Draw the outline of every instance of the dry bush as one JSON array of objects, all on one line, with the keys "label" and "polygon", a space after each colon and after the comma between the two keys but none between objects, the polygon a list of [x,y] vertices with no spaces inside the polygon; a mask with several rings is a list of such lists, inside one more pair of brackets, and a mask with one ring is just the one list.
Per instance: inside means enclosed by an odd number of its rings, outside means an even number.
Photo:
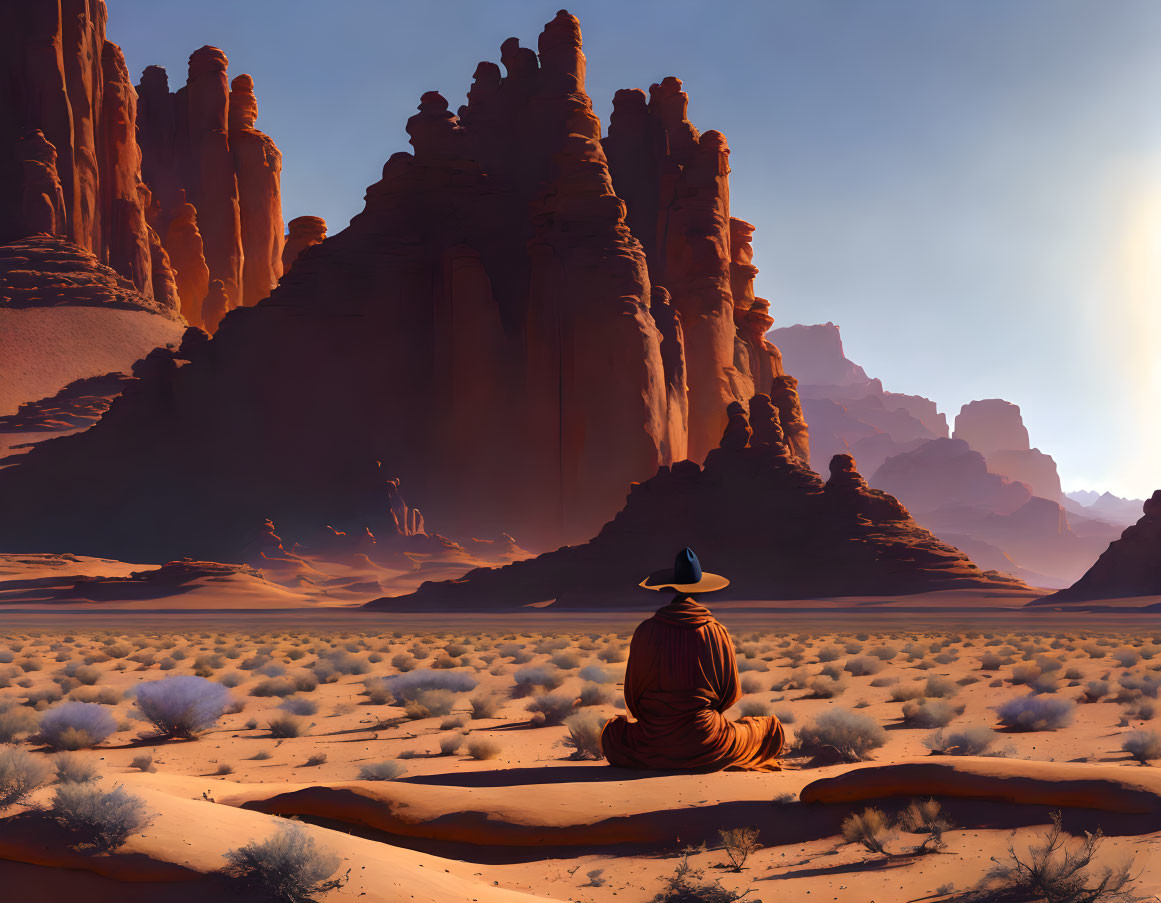
[{"label": "dry bush", "polygon": [[989,727],[977,725],[972,725],[948,732],[941,729],[936,731],[923,740],[924,745],[935,754],[946,755],[986,756],[1006,757],[1012,754],[1011,747],[995,750],[991,747],[999,740],[999,735]]},{"label": "dry bush", "polygon": [[130,767],[142,772],[156,772],[156,767],[151,753],[136,755],[131,761]]},{"label": "dry bush", "polygon": [[622,645],[617,645],[611,644],[598,651],[597,658],[608,663],[617,663],[625,661],[627,657],[627,649]]},{"label": "dry bush", "polygon": [[926,729],[944,727],[964,712],[966,706],[960,705],[956,706],[941,700],[925,700],[906,702],[902,708],[902,722],[908,727]]},{"label": "dry bush", "polygon": [[38,718],[36,714],[26,708],[13,706],[7,703],[0,703],[0,743],[12,743],[35,732],[38,726]]},{"label": "dry bush", "polygon": [[1081,698],[1081,702],[1091,703],[1095,703],[1107,696],[1110,690],[1110,683],[1106,680],[1095,680],[1087,682]]},{"label": "dry bush", "polygon": [[456,703],[457,699],[456,694],[448,690],[434,689],[425,689],[417,692],[404,703],[405,714],[409,719],[416,720],[432,717],[441,717],[450,714]]},{"label": "dry bush", "polygon": [[601,685],[594,683],[586,683],[581,689],[579,696],[579,706],[584,707],[612,704],[614,698],[612,692],[607,688]]},{"label": "dry bush", "polygon": [[561,650],[552,655],[549,660],[553,666],[564,671],[570,671],[579,667],[581,661],[580,656],[573,652]]},{"label": "dry bush", "polygon": [[1011,680],[1014,685],[1027,684],[1042,674],[1041,668],[1035,663],[1026,662],[1017,664],[1012,669],[1012,675]]},{"label": "dry bush", "polygon": [[794,723],[796,721],[796,717],[793,711],[789,708],[781,707],[774,710],[773,714],[779,721],[781,723],[785,725]]},{"label": "dry bush", "polygon": [[741,827],[737,828],[719,830],[719,836],[730,865],[732,871],[739,872],[743,869],[747,860],[752,853],[760,849],[759,836],[759,831],[757,827]]},{"label": "dry bush", "polygon": [[394,760],[386,760],[378,762],[366,764],[360,767],[358,774],[358,780],[371,781],[383,781],[394,780],[403,774],[405,770],[401,764]]},{"label": "dry bush", "polygon": [[19,748],[0,749],[0,811],[25,801],[29,795],[47,779],[49,772],[48,766],[40,759]]},{"label": "dry bush", "polygon": [[723,887],[719,881],[709,884],[703,882],[704,870],[694,868],[689,861],[690,849],[683,852],[674,874],[664,879],[663,890],[653,897],[650,903],[734,903],[748,897],[752,890],[733,891]]},{"label": "dry bush", "polygon": [[799,728],[796,734],[796,740],[799,750],[808,755],[824,754],[828,748],[833,748],[834,752],[842,761],[853,762],[867,759],[871,751],[885,745],[887,738],[886,733],[881,726],[868,717],[845,709],[835,709],[818,715],[811,724]]},{"label": "dry bush", "polygon": [[321,895],[343,887],[349,878],[349,871],[336,878],[332,878],[341,861],[336,854],[318,847],[314,839],[301,826],[283,824],[266,840],[229,850],[225,855],[229,863],[224,872],[245,899],[275,903],[310,903]]},{"label": "dry bush", "polygon": [[955,695],[959,692],[959,687],[949,678],[938,676],[932,676],[927,679],[922,692],[924,696],[932,699],[943,698],[949,698]]},{"label": "dry bush", "polygon": [[1141,658],[1140,654],[1134,649],[1126,647],[1115,650],[1112,654],[1113,659],[1123,668],[1128,668],[1133,666],[1140,662]]},{"label": "dry bush", "polygon": [[890,825],[886,815],[879,809],[871,807],[860,813],[852,813],[842,822],[842,837],[846,843],[856,843],[864,847],[867,851],[884,855],[889,855],[885,847],[891,838]]},{"label": "dry bush", "polygon": [[528,666],[517,670],[513,676],[514,680],[514,685],[511,692],[513,697],[519,698],[530,695],[534,690],[553,691],[563,684],[564,678],[558,669],[541,666]]},{"label": "dry bush", "polygon": [[869,676],[877,673],[883,669],[884,665],[880,659],[869,656],[857,656],[847,660],[844,666],[845,671],[853,676]]},{"label": "dry bush", "polygon": [[888,697],[890,702],[902,702],[920,699],[924,696],[924,685],[920,683],[915,684],[901,685],[892,687]]},{"label": "dry bush", "polygon": [[1059,688],[1059,681],[1057,677],[1054,673],[1044,673],[1028,681],[1027,685],[1030,691],[1034,694],[1056,693]]},{"label": "dry bush", "polygon": [[808,684],[808,688],[814,698],[834,698],[842,694],[847,688],[846,683],[840,678],[831,677],[824,675],[820,675],[811,679]]},{"label": "dry bush", "polygon": [[176,738],[191,739],[216,724],[230,703],[230,694],[220,684],[192,675],[180,675],[138,685],[135,691],[137,707],[162,738]]},{"label": "dry bush", "polygon": [[306,729],[306,725],[298,718],[289,714],[276,716],[268,724],[268,729],[271,737],[282,739],[300,737]]},{"label": "dry bush", "polygon": [[38,732],[39,740],[50,748],[57,750],[75,750],[92,747],[102,742],[116,731],[118,725],[106,707],[93,703],[65,702],[41,714]]},{"label": "dry bush", "polygon": [[582,680],[593,683],[600,684],[609,684],[617,682],[617,674],[611,669],[604,666],[592,664],[586,666],[580,670],[579,675]]},{"label": "dry bush", "polygon": [[771,712],[771,708],[770,704],[762,700],[750,699],[743,699],[739,706],[739,712],[742,717],[770,716]]},{"label": "dry bush", "polygon": [[1127,903],[1142,899],[1132,894],[1132,859],[1115,867],[1091,868],[1103,842],[1103,832],[1088,833],[1080,844],[1069,850],[1063,833],[1060,813],[1052,813],[1053,825],[1041,843],[1032,845],[1025,856],[1016,853],[1014,845],[1009,845],[1007,859],[1003,861],[993,858],[995,865],[972,898],[979,901],[1008,900],[1042,900],[1051,903]]},{"label": "dry bush", "polygon": [[295,681],[289,677],[279,677],[260,681],[250,689],[250,695],[257,697],[286,697],[296,693],[299,689]]},{"label": "dry bush", "polygon": [[883,661],[889,661],[895,658],[899,655],[899,649],[891,645],[887,644],[875,647],[869,650],[867,654]]},{"label": "dry bush", "polygon": [[145,828],[152,819],[146,810],[144,800],[130,794],[120,786],[108,791],[82,784],[60,784],[56,790],[48,814],[74,835],[76,845],[104,852],[118,848],[133,834]]},{"label": "dry bush", "polygon": [[552,725],[561,724],[576,709],[576,698],[566,694],[543,694],[533,699],[527,706],[527,710],[533,713],[532,723],[539,725]]},{"label": "dry bush", "polygon": [[500,699],[494,694],[480,694],[472,697],[469,701],[471,712],[471,718],[475,720],[495,718],[499,709]]},{"label": "dry bush", "polygon": [[297,716],[310,716],[318,713],[318,704],[314,701],[310,699],[299,697],[288,697],[281,702],[278,707],[281,710]]},{"label": "dry bush", "polygon": [[1134,759],[1144,765],[1153,760],[1161,758],[1161,735],[1154,731],[1134,731],[1126,736],[1122,743],[1121,749],[1129,754]]},{"label": "dry bush", "polygon": [[1031,695],[1010,700],[997,708],[999,720],[1005,726],[1018,731],[1037,731],[1056,730],[1071,723],[1074,705],[1070,700]]},{"label": "dry bush", "polygon": [[51,761],[57,783],[88,783],[99,779],[101,775],[96,763],[89,759],[71,752],[65,752],[54,755]]},{"label": "dry bush", "polygon": [[470,740],[467,745],[469,755],[474,759],[479,760],[487,760],[495,758],[499,755],[501,749],[500,745],[493,740],[481,737],[477,737]]},{"label": "dry bush", "polygon": [[604,726],[610,719],[598,713],[589,711],[582,711],[565,718],[563,722],[569,732],[569,736],[563,739],[564,745],[573,749],[571,759],[600,759],[604,757],[600,742]]}]

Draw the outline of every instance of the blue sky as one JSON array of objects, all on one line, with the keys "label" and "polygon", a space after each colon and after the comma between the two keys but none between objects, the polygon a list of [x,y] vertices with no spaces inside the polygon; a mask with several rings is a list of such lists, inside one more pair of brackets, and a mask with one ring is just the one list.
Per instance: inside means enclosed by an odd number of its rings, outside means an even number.
[{"label": "blue sky", "polygon": [[[568,6],[581,20],[589,69],[588,90],[604,123],[616,88],[642,87],[673,74],[684,80],[695,125],[724,132],[731,146],[733,214],[754,223],[759,293],[770,299],[777,325],[833,321],[841,325],[848,354],[892,390],[928,395],[952,416],[974,398],[1004,397],[1021,405],[1034,444],[1057,458],[1066,488],[1098,488],[1139,497],[1161,486],[1161,108],[1161,4],[1152,0],[806,0],[695,2],[688,0],[586,0]],[[284,214],[321,214],[336,232],[362,207],[364,193],[392,151],[408,149],[404,125],[423,91],[437,89],[459,106],[478,60],[498,60],[500,43],[512,34],[531,47],[558,3],[355,0],[109,0],[109,37],[123,46],[134,80],[148,63],[166,65],[173,85],[183,83],[188,53],[207,42],[225,49],[232,71],[255,77],[260,123],[284,151]]]}]

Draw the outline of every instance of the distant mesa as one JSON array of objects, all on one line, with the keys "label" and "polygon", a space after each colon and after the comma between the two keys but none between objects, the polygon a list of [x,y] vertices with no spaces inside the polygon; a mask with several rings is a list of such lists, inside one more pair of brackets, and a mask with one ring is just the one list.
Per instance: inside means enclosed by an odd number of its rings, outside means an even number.
[{"label": "distant mesa", "polygon": [[1143,505],[1143,516],[1134,524],[1126,528],[1119,538],[1113,541],[1081,578],[1070,587],[1045,597],[1034,604],[1044,604],[1145,596],[1161,596],[1161,490],[1157,490]]},{"label": "distant mesa", "polygon": [[1019,406],[1001,399],[975,400],[963,406],[955,422],[953,437],[965,441],[984,456],[990,470],[1026,484],[1036,496],[1059,502],[1062,498],[1061,485],[1055,462],[1050,456],[1030,446],[1029,434],[1023,422]]},{"label": "distant mesa", "polygon": [[687,460],[661,469],[652,479],[632,486],[625,506],[592,540],[500,568],[475,570],[454,581],[424,584],[413,594],[369,602],[368,608],[387,611],[516,608],[555,599],[555,607],[645,607],[647,602],[635,587],[656,561],[665,561],[685,543],[696,548],[703,562],[732,581],[722,598],[749,599],[788,599],[827,596],[915,593],[943,589],[968,588],[989,592],[1026,591],[1024,583],[1002,575],[982,572],[962,553],[917,524],[895,498],[867,486],[850,455],[835,455],[826,482],[794,456],[783,434],[776,409],[767,396],[756,395],[747,408],[733,402],[720,446],[709,453],[703,467]]}]

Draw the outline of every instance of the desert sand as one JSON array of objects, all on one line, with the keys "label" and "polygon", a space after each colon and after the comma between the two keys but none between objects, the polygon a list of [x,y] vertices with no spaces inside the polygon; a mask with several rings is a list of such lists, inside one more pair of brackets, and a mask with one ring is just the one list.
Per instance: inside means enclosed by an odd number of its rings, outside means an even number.
[{"label": "desert sand", "polygon": [[[734,635],[746,693],[733,714],[772,711],[784,720],[791,739],[827,712],[850,710],[884,728],[882,743],[859,762],[840,762],[790,749],[781,772],[690,775],[624,771],[578,756],[559,717],[578,711],[609,718],[619,712],[627,639],[639,614],[463,616],[455,626],[430,618],[382,617],[335,612],[288,612],[284,624],[222,612],[87,614],[64,627],[53,616],[9,614],[0,654],[0,707],[45,712],[67,700],[95,701],[111,710],[118,729],[95,747],[75,753],[98,766],[102,787],[120,786],[143,799],[154,820],[117,850],[100,854],[69,849],[69,836],[48,817],[52,784],[0,815],[0,877],[13,888],[117,900],[202,899],[221,884],[225,851],[269,835],[285,817],[302,820],[320,845],[338,854],[351,879],[325,900],[652,900],[687,850],[706,881],[762,899],[859,901],[955,900],[978,884],[1012,841],[1020,851],[1042,836],[1056,809],[1070,834],[1103,829],[1102,863],[1134,856],[1137,894],[1161,892],[1161,772],[1135,762],[1121,747],[1129,733],[1151,729],[1161,670],[1161,639],[1132,620],[1063,615],[1065,628],[1048,630],[1027,616],[974,613],[983,626],[961,631],[955,614],[901,614],[863,630],[855,614],[836,632],[831,613],[778,621],[768,613],[736,606],[719,613]],[[133,689],[144,683],[192,673],[229,687],[232,705],[216,724],[192,740],[160,741],[134,705]],[[842,840],[843,819],[872,805],[892,814],[928,796],[937,798],[950,827],[943,851],[912,856],[924,836],[895,829],[882,855]],[[1002,728],[996,708],[1031,689],[1068,712],[1054,729],[1023,731]],[[928,746],[943,719],[947,735],[960,728],[998,728],[983,756],[934,755]],[[729,869],[719,830],[757,827],[759,845],[739,872]],[[448,687],[402,707],[392,681],[409,674]],[[389,761],[399,770],[392,780],[360,780],[360,769]],[[294,736],[274,738],[270,725],[291,708]],[[36,757],[51,756],[34,734],[19,742]]]}]

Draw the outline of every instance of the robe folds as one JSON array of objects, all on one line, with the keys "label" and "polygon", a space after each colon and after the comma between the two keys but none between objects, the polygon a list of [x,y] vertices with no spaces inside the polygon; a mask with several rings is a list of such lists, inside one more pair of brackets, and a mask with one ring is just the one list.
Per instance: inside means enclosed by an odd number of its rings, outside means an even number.
[{"label": "robe folds", "polygon": [[727,769],[776,770],[785,739],[783,727],[775,716],[744,717],[733,723],[722,714],[741,698],[739,675],[733,645],[726,629],[705,608],[692,599],[679,597],[637,627],[631,643],[625,682],[625,704],[635,721],[619,715],[604,726],[601,740],[603,752],[611,765],[634,768],[707,772]]}]

